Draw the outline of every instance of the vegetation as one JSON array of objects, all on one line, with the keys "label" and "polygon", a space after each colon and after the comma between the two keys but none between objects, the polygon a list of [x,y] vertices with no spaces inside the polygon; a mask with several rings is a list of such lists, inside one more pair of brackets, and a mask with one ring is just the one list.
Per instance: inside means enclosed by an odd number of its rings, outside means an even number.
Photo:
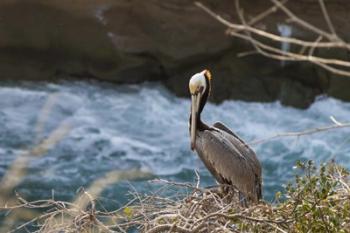
[{"label": "vegetation", "polygon": [[[147,232],[165,232],[172,230],[175,232],[350,232],[350,203],[349,172],[343,168],[333,163],[322,165],[317,169],[311,161],[304,163],[298,162],[296,167],[302,172],[302,175],[297,175],[294,183],[287,185],[284,193],[276,192],[276,203],[273,204],[262,202],[258,205],[245,209],[240,207],[237,201],[232,202],[232,194],[223,197],[218,193],[212,190],[200,190],[193,186],[194,192],[183,199],[172,204],[158,207],[158,212],[153,212],[152,215],[141,214],[148,217],[143,219],[142,229]],[[147,203],[147,207],[151,203]]]},{"label": "vegetation", "polygon": [[[257,205],[242,209],[237,200],[237,194],[234,190],[222,192],[222,187],[218,188],[204,189],[199,187],[200,178],[197,174],[197,183],[194,185],[186,183],[176,183],[163,180],[156,180],[164,185],[153,195],[142,195],[138,193],[132,193],[134,198],[122,208],[114,211],[101,210],[95,198],[103,188],[115,179],[139,177],[139,174],[111,174],[103,180],[97,181],[88,191],[82,190],[78,198],[73,203],[53,200],[43,200],[28,202],[18,195],[16,205],[1,207],[0,211],[32,211],[33,218],[12,231],[20,230],[34,224],[38,225],[37,232],[125,232],[131,229],[137,229],[142,232],[154,233],[159,232],[350,232],[350,192],[349,171],[333,163],[323,164],[317,170],[312,161],[304,162],[298,162],[296,166],[298,173],[294,182],[287,185],[283,193],[277,192],[274,204],[267,203],[263,201]],[[169,190],[174,196],[169,197]],[[46,211],[33,212],[41,209]]]}]

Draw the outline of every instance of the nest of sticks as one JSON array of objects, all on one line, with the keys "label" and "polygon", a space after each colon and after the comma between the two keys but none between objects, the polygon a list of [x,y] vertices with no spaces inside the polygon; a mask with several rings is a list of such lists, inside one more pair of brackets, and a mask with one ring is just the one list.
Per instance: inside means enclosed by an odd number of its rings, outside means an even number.
[{"label": "nest of sticks", "polygon": [[3,226],[0,230],[2,232],[15,232],[24,230],[47,233],[90,232],[145,232],[149,233],[168,232],[180,232],[184,233],[205,232],[349,232],[350,226],[350,192],[349,171],[334,164],[323,165],[318,170],[311,164],[298,164],[304,174],[296,177],[295,182],[287,185],[285,193],[276,193],[275,202],[269,203],[262,201],[247,208],[242,207],[238,199],[238,192],[232,189],[222,193],[223,187],[201,188],[199,184],[199,175],[196,184],[184,183],[179,183],[163,180],[152,180],[159,188],[155,192],[147,194],[140,194],[135,190],[130,193],[130,201],[118,210],[108,211],[99,204],[99,198],[92,194],[93,192],[82,189],[74,202],[65,202],[52,199],[29,202],[17,195],[16,203],[0,208],[0,212],[7,211],[6,223],[11,223],[11,215],[19,218],[18,213],[22,213],[21,219],[28,218],[22,225],[10,229]]}]

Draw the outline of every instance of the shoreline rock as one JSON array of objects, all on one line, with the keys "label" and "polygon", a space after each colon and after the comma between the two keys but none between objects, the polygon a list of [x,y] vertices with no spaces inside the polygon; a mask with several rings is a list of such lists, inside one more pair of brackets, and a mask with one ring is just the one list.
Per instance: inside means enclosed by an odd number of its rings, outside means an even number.
[{"label": "shoreline rock", "polygon": [[[88,3],[84,1],[56,0],[49,1],[35,0],[25,2],[18,0],[4,0],[0,4],[0,79],[23,80],[56,80],[60,78],[89,78],[116,83],[140,83],[146,81],[161,81],[178,96],[187,96],[187,81],[192,74],[204,68],[211,69],[214,77],[212,102],[220,102],[227,99],[236,99],[250,101],[271,101],[280,100],[282,104],[306,109],[318,95],[323,94],[350,101],[350,95],[346,87],[350,84],[350,79],[338,77],[310,64],[304,63],[288,63],[283,65],[279,62],[257,55],[240,58],[236,57],[238,53],[248,51],[252,49],[248,43],[225,35],[225,28],[193,4],[192,0],[146,1],[137,0],[131,1],[93,0]],[[325,25],[316,1],[304,0],[300,4],[290,3],[291,9],[298,12],[305,8],[309,12],[304,16],[313,23]],[[335,25],[339,25],[350,17],[347,12],[347,6],[342,7],[346,0],[338,0],[327,4]],[[219,3],[213,0],[205,0],[204,3],[225,17],[230,18],[234,7],[232,1],[226,0]],[[243,6],[248,17],[268,9],[270,3],[265,1],[244,1]],[[270,31],[276,31],[278,22],[284,23],[281,14],[277,12],[265,21],[263,26]],[[297,36],[314,39],[314,35],[296,30]],[[337,27],[339,34],[348,37],[346,27],[342,28]],[[346,53],[341,54],[329,51],[344,59],[350,58]]]}]

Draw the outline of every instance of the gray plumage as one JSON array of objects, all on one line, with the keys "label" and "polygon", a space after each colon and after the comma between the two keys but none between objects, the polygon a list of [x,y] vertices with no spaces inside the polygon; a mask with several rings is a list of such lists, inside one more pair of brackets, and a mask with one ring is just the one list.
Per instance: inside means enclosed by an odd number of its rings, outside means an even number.
[{"label": "gray plumage", "polygon": [[217,121],[213,126],[205,130],[196,130],[195,148],[199,156],[207,168],[220,183],[233,185],[245,196],[248,201],[256,202],[262,197],[261,172],[261,166],[254,151],[240,138],[223,124]]},{"label": "gray plumage", "polygon": [[191,149],[196,151],[208,169],[213,175],[219,183],[233,185],[238,189],[241,203],[246,206],[249,201],[256,202],[262,197],[261,170],[261,166],[253,150],[238,136],[220,122],[215,123],[211,128],[202,122],[200,117],[210,93],[212,76],[208,69],[195,74],[191,77],[189,84],[189,89],[191,96],[191,112],[189,121],[189,125],[191,144]]}]

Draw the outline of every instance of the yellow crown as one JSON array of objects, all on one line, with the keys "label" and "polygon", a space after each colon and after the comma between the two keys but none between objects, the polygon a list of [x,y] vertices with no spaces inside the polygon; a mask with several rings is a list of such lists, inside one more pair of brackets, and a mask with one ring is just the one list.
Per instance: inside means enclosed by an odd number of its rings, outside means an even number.
[{"label": "yellow crown", "polygon": [[204,74],[210,81],[212,78],[211,72],[207,69],[206,68]]}]

